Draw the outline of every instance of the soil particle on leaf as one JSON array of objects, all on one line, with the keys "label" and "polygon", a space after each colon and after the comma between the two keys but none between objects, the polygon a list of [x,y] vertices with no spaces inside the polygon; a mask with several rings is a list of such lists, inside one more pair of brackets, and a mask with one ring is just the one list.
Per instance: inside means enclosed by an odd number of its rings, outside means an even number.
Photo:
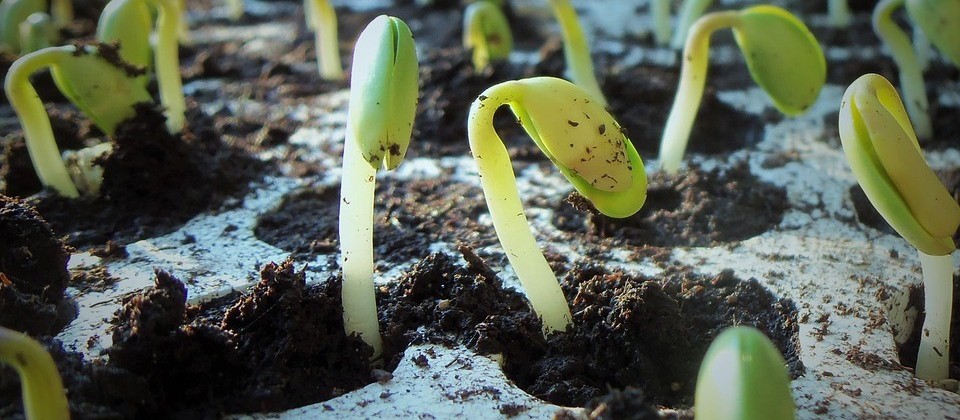
[{"label": "soil particle on leaf", "polygon": [[0,325],[32,335],[43,335],[54,334],[64,327],[76,314],[72,302],[64,300],[64,292],[71,278],[66,267],[71,253],[54,234],[49,225],[37,212],[23,201],[0,195],[0,251]]},{"label": "soil particle on leaf", "polygon": [[665,247],[678,246],[711,246],[744,240],[761,234],[777,226],[789,204],[784,189],[760,181],[751,174],[746,162],[725,170],[715,169],[708,172],[696,167],[673,177],[657,172],[650,177],[646,202],[638,213],[625,219],[616,219],[605,216],[596,211],[590,203],[578,194],[572,194],[565,203],[557,209],[553,224],[571,233],[586,231],[588,237],[611,238],[616,244],[648,245]]}]

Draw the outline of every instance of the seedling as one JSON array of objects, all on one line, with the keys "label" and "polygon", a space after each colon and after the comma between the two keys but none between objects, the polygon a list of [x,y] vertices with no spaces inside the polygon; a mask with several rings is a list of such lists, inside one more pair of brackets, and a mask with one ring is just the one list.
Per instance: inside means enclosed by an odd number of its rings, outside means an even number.
[{"label": "seedling", "polygon": [[677,29],[673,36],[671,43],[671,47],[675,49],[682,49],[687,39],[687,35],[691,27],[705,12],[712,2],[712,0],[684,0],[679,11],[677,21]]},{"label": "seedling", "polygon": [[849,26],[852,20],[852,17],[847,0],[828,0],[828,12],[829,24],[834,27],[841,28]]},{"label": "seedling", "polygon": [[20,53],[24,54],[48,47],[52,46],[58,39],[58,32],[50,16],[44,13],[35,13],[19,24],[20,40]]},{"label": "seedling", "polygon": [[477,165],[487,205],[500,242],[523,287],[534,310],[542,320],[544,333],[566,330],[572,319],[562,292],[556,278],[539,248],[528,224],[520,199],[512,166],[504,144],[493,127],[494,114],[502,105],[508,105],[526,132],[573,186],[604,215],[620,218],[630,216],[640,209],[646,198],[646,174],[640,157],[616,121],[590,93],[564,80],[548,77],[536,77],[501,83],[487,89],[472,103],[468,119],[468,135],[471,149]]},{"label": "seedling", "polygon": [[152,101],[150,94],[134,79],[141,74],[128,67],[122,68],[102,57],[98,49],[91,46],[84,47],[65,46],[47,48],[23,56],[12,64],[7,74],[4,86],[7,98],[19,117],[30,157],[42,185],[52,188],[61,195],[72,198],[78,197],[80,192],[71,180],[54,139],[51,124],[43,105],[28,77],[42,68],[49,68],[55,83],[61,92],[93,121],[105,133],[111,136],[120,122],[135,115],[133,104]]},{"label": "seedling", "polygon": [[695,420],[726,420],[730,419],[753,420],[786,420],[795,418],[795,405],[791,393],[789,376],[786,370],[786,362],[771,340],[758,330],[752,327],[739,326],[726,328],[711,344],[701,364],[695,391]]},{"label": "seedling", "polygon": [[889,224],[918,250],[922,269],[925,294],[925,317],[921,336],[916,375],[925,380],[942,380],[948,377],[950,321],[952,302],[952,264],[950,256],[956,248],[952,238],[960,224],[960,207],[926,163],[907,113],[894,87],[883,76],[868,74],[860,77],[848,87],[842,101],[839,116],[839,131],[845,154],[856,178],[869,200]]},{"label": "seedling", "polygon": [[25,418],[30,419],[37,419],[66,420],[70,418],[69,407],[60,375],[51,356],[41,344],[24,334],[0,326],[0,361],[13,367],[20,377]]},{"label": "seedling", "polygon": [[670,33],[671,29],[670,24],[670,0],[653,0],[650,2],[651,18],[653,22],[655,42],[659,45],[667,45],[670,41]]},{"label": "seedling", "polygon": [[225,6],[227,10],[227,14],[231,20],[235,21],[239,21],[243,16],[245,12],[245,6],[243,0],[225,0]]},{"label": "seedling", "polygon": [[345,330],[347,334],[356,334],[374,349],[374,359],[381,355],[383,345],[379,330],[373,281],[374,271],[372,226],[376,173],[382,165],[388,170],[396,168],[404,158],[411,137],[418,96],[419,69],[413,37],[407,25],[398,18],[381,15],[374,19],[360,34],[355,47],[344,151],[339,222],[339,235],[342,257],[343,278],[342,295]]},{"label": "seedling", "polygon": [[703,93],[708,69],[709,41],[711,34],[720,29],[731,28],[745,59],[752,78],[768,95],[777,109],[788,115],[801,114],[814,103],[826,79],[825,58],[816,39],[799,19],[782,8],[764,5],[751,7],[738,11],[713,12],[700,18],[690,30],[684,49],[679,85],[673,106],[667,120],[660,148],[661,169],[670,174],[676,173],[682,159]]},{"label": "seedling", "polygon": [[25,21],[32,15],[37,13],[46,14],[47,4],[45,0],[3,0],[0,4],[0,51],[6,50],[18,55],[21,51],[20,24]]},{"label": "seedling", "polygon": [[901,6],[905,6],[912,22],[916,24],[929,40],[941,53],[956,65],[960,67],[960,39],[957,35],[957,29],[960,25],[960,2],[952,0],[882,0],[876,6],[873,13],[873,24],[874,30],[891,52],[892,57],[898,68],[900,85],[906,100],[905,105],[918,137],[926,140],[933,135],[932,123],[928,112],[929,104],[923,80],[922,67],[912,46],[910,38],[893,20],[893,12]]},{"label": "seedling", "polygon": [[482,73],[489,65],[490,61],[499,61],[507,58],[512,50],[513,46],[512,34],[507,20],[500,8],[496,5],[487,1],[480,1],[469,4],[464,13],[463,48],[472,50],[472,60],[475,73]]},{"label": "seedling", "polygon": [[305,0],[304,5],[307,27],[315,32],[316,58],[321,77],[326,80],[341,80],[345,78],[340,59],[337,26],[337,19],[335,10],[328,0]]},{"label": "seedling", "polygon": [[561,27],[565,60],[567,65],[567,71],[572,81],[586,91],[603,106],[607,106],[607,101],[600,88],[595,75],[589,47],[586,37],[579,23],[576,13],[569,0],[549,0],[555,16]]},{"label": "seedling", "polygon": [[52,17],[54,24],[58,27],[62,28],[70,24],[74,19],[74,12],[72,0],[52,0],[50,14]]}]

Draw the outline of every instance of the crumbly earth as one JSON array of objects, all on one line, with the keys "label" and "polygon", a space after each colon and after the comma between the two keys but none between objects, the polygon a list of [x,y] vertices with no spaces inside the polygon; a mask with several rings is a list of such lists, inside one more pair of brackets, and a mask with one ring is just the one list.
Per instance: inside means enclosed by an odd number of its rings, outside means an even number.
[{"label": "crumbly earth", "polygon": [[0,195],[0,251],[0,326],[12,329],[32,335],[50,335],[60,331],[75,315],[76,309],[70,301],[64,299],[64,292],[71,278],[66,268],[71,253],[55,235],[48,224],[32,207],[20,200]]}]

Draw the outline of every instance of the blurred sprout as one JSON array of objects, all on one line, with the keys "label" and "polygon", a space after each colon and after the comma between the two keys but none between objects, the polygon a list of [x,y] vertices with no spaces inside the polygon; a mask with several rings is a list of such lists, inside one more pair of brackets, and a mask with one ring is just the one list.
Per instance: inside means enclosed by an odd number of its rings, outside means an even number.
[{"label": "blurred sprout", "polygon": [[475,72],[479,73],[485,70],[489,65],[490,61],[499,61],[507,58],[512,50],[513,46],[512,36],[508,21],[499,7],[489,1],[479,1],[471,4],[465,9],[464,16],[463,43],[465,48],[472,50],[472,59]]},{"label": "blurred sprout", "polygon": [[14,368],[20,377],[23,404],[25,417],[30,420],[66,420],[70,419],[69,406],[60,374],[51,356],[40,343],[26,335],[0,326],[0,361]]},{"label": "blurred sprout", "polygon": [[706,11],[712,2],[712,0],[682,0],[682,5],[677,18],[677,27],[670,44],[673,49],[682,49],[687,40],[689,31],[691,27]]},{"label": "blurred sprout", "polygon": [[315,32],[316,58],[321,77],[326,80],[341,80],[345,78],[339,55],[339,50],[337,18],[335,10],[328,0],[305,0],[304,5],[307,27]]},{"label": "blurred sprout", "polygon": [[20,23],[20,53],[24,54],[51,46],[58,41],[58,32],[50,16],[44,13],[34,13],[24,21]]},{"label": "blurred sprout", "polygon": [[576,13],[569,0],[549,0],[555,16],[559,23],[562,31],[564,54],[569,78],[582,89],[586,91],[603,106],[607,106],[607,101],[597,81],[587,39],[579,22]]}]

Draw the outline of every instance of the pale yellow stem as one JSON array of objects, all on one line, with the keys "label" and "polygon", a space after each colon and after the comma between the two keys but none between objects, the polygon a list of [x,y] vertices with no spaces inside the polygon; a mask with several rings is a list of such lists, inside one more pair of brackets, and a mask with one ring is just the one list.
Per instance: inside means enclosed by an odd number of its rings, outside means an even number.
[{"label": "pale yellow stem", "polygon": [[41,344],[26,335],[0,326],[0,361],[10,365],[17,371],[20,377],[25,418],[33,420],[66,420],[70,418],[69,407],[61,378],[53,359]]},{"label": "pale yellow stem", "polygon": [[186,107],[179,64],[179,27],[183,11],[179,0],[156,0],[159,12],[157,20],[157,32],[158,36],[154,59],[161,102],[167,118],[166,125],[169,132],[174,135],[184,128]]},{"label": "pale yellow stem", "polygon": [[562,31],[564,54],[570,77],[575,84],[586,91],[598,101],[606,107],[607,101],[597,81],[587,40],[574,9],[568,0],[549,0]]},{"label": "pale yellow stem", "polygon": [[315,31],[316,58],[321,78],[328,80],[342,81],[345,77],[342,67],[339,52],[337,19],[335,10],[328,0],[307,0],[307,10],[308,26]]},{"label": "pale yellow stem", "polygon": [[874,9],[872,20],[874,30],[884,43],[890,50],[893,59],[899,70],[899,78],[903,101],[914,127],[915,134],[922,139],[930,139],[933,134],[932,123],[928,112],[929,104],[921,68],[913,48],[910,37],[893,21],[892,13],[904,4],[904,0],[882,0]]},{"label": "pale yellow stem", "polygon": [[671,23],[670,18],[670,0],[651,0],[650,6],[651,10],[651,15],[654,31],[655,42],[659,45],[665,45],[669,44],[670,40]]},{"label": "pale yellow stem", "polygon": [[829,24],[834,27],[840,28],[849,26],[852,20],[852,16],[848,4],[848,0],[828,0],[828,10]]}]

